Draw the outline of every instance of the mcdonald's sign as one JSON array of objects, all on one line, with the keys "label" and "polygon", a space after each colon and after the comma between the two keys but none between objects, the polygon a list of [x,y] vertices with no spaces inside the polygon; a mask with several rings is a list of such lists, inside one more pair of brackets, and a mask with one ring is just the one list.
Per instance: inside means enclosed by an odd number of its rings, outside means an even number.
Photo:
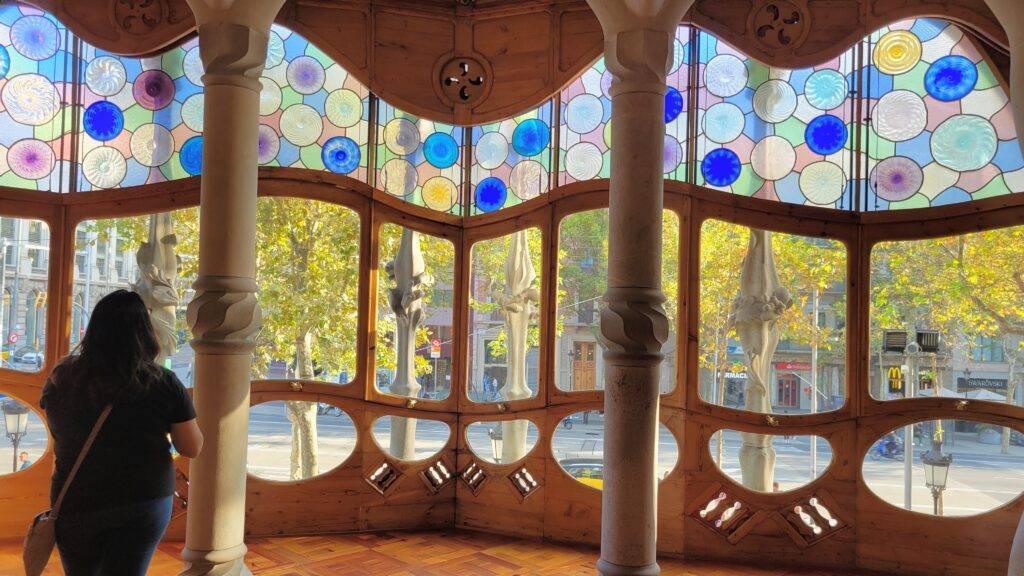
[{"label": "mcdonald's sign", "polygon": [[892,366],[888,368],[887,376],[889,392],[893,394],[899,394],[903,393],[904,385],[904,380],[902,367],[898,366]]}]

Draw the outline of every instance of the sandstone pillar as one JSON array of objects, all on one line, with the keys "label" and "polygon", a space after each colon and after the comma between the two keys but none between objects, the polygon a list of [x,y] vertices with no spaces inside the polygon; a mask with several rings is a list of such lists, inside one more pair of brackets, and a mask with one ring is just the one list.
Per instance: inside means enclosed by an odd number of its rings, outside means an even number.
[{"label": "sandstone pillar", "polygon": [[[403,227],[399,248],[393,260],[386,265],[386,272],[394,285],[388,292],[389,305],[395,316],[396,372],[389,391],[393,394],[410,398],[418,398],[421,387],[416,378],[416,334],[423,321],[422,298],[424,294],[424,287],[432,282],[430,275],[426,273],[418,232]],[[415,443],[416,419],[397,416],[391,416],[390,455],[405,460],[415,460]]]},{"label": "sandstone pillar", "polygon": [[183,575],[250,575],[244,564],[244,529],[247,437],[251,356],[260,321],[255,274],[255,245],[260,74],[264,66],[270,25],[284,0],[188,0],[198,24],[205,85],[204,136],[200,216],[201,231],[198,279],[194,285],[196,296],[187,309],[193,336],[192,346],[196,353],[194,397],[199,424],[206,436],[202,454],[191,462],[186,544],[182,554],[185,564]]},{"label": "sandstone pillar", "polygon": [[608,284],[600,325],[604,347],[605,426],[601,553],[597,569],[605,576],[659,574],[656,558],[657,514],[657,453],[660,365],[669,330],[661,287],[663,184],[662,160],[665,128],[663,119],[666,76],[672,62],[674,34],[682,16],[693,0],[656,0],[645,2],[614,0],[588,0],[601,23],[605,39],[605,62],[612,75],[612,136]]},{"label": "sandstone pillar", "polygon": [[[521,229],[512,235],[504,266],[506,280],[505,293],[501,298],[502,311],[505,316],[508,370],[502,400],[511,401],[529,398],[533,394],[528,386],[526,370],[530,319],[535,315],[539,294],[534,285],[537,276],[529,251],[527,231]],[[517,461],[526,455],[526,440],[528,421],[520,419],[502,422],[502,449],[501,462],[506,464]]]}]

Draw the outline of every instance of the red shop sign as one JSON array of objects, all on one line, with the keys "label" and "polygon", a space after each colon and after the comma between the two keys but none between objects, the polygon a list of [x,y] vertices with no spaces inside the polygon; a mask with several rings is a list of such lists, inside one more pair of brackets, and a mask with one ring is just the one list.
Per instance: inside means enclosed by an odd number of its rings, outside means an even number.
[{"label": "red shop sign", "polygon": [[786,370],[807,371],[812,369],[811,363],[791,361],[785,362],[775,362],[774,365],[776,369],[782,370]]}]

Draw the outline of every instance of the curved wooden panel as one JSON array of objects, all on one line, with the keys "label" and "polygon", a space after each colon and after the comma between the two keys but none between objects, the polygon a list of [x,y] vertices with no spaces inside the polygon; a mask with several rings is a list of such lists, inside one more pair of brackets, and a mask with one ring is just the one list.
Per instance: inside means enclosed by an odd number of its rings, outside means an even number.
[{"label": "curved wooden panel", "polygon": [[158,53],[182,41],[195,30],[195,20],[186,0],[102,0],[87,2],[80,0],[22,0],[26,3],[50,12],[77,35],[87,42],[104,50],[128,56],[143,56]]}]

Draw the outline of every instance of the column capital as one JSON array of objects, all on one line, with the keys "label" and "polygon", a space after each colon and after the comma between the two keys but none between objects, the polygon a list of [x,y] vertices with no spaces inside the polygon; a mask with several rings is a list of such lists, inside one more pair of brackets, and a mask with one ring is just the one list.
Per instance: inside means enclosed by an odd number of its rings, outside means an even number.
[{"label": "column capital", "polygon": [[601,340],[605,347],[604,358],[614,359],[620,364],[635,364],[640,365],[658,362],[662,359],[662,348],[669,336],[669,322],[663,306],[665,299],[661,289],[623,287],[609,287],[604,296],[607,305],[601,309]]},{"label": "column capital", "polygon": [[196,19],[200,40],[200,53],[204,68],[203,82],[205,86],[220,85],[234,85],[247,88],[258,92],[261,87],[259,79],[265,63],[270,27],[284,0],[188,0]]},{"label": "column capital", "polygon": [[209,354],[247,354],[255,348],[255,336],[260,330],[262,321],[260,308],[256,297],[257,287],[255,280],[249,278],[214,276],[202,276],[193,284],[196,294],[187,309],[187,318],[194,337],[191,343],[192,349]]},{"label": "column capital", "polygon": [[605,63],[614,76],[611,94],[630,92],[644,92],[665,93],[665,78],[671,66],[673,57],[672,42],[675,32],[683,15],[695,0],[587,0],[601,23],[605,40]]}]

